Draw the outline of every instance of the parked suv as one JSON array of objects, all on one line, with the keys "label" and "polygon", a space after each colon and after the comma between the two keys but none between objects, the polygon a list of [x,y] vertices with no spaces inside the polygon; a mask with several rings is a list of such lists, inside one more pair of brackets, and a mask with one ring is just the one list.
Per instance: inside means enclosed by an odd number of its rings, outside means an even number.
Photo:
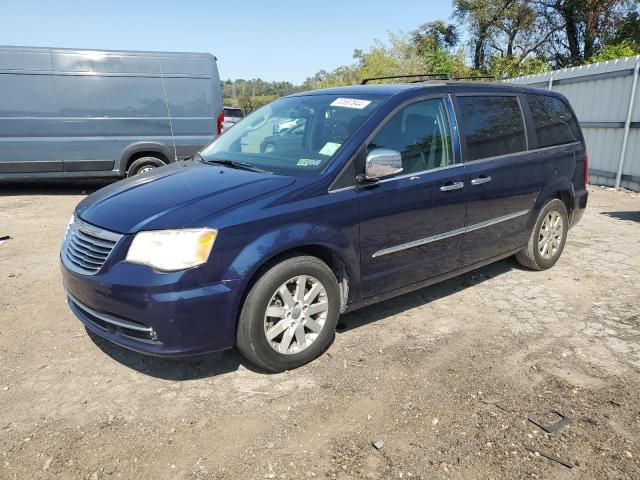
[{"label": "parked suv", "polygon": [[[93,193],[78,205],[67,230],[61,253],[63,280],[71,309],[90,331],[124,347],[154,355],[187,355],[237,347],[249,360],[269,371],[297,368],[320,355],[330,343],[340,314],[443,280],[513,255],[525,266],[537,271],[553,267],[563,251],[569,228],[580,220],[587,203],[587,156],[582,134],[568,101],[557,93],[505,84],[445,81],[416,84],[351,86],[300,93],[276,101],[256,111],[189,160],[171,164],[143,177],[124,180]],[[267,151],[259,147],[284,118],[304,121],[303,133],[285,148]]]}]

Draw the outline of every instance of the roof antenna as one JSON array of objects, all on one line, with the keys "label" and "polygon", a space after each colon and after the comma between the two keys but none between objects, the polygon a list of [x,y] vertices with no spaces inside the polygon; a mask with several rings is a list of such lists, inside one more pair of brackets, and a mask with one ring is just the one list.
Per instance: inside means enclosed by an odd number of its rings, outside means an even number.
[{"label": "roof antenna", "polygon": [[168,101],[165,85],[163,72],[161,63],[159,63],[162,86],[165,100],[165,104],[167,111],[167,116],[168,116],[171,135],[174,151],[174,161],[176,162],[178,161],[176,145],[175,138],[169,106]]}]

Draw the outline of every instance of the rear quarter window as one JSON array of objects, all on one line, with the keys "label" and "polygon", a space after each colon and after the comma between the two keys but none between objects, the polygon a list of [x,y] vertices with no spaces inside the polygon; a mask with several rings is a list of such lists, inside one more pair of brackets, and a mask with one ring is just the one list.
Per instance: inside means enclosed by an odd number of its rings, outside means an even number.
[{"label": "rear quarter window", "polygon": [[460,109],[459,116],[466,147],[464,156],[466,161],[470,161],[514,153],[527,150],[527,143],[524,124],[518,98],[514,96],[505,96],[480,95],[476,96],[458,96],[457,101]]},{"label": "rear quarter window", "polygon": [[535,130],[537,137],[537,147],[541,148],[575,142],[580,139],[577,121],[566,104],[559,98],[543,95],[527,95],[527,99],[530,109]]}]

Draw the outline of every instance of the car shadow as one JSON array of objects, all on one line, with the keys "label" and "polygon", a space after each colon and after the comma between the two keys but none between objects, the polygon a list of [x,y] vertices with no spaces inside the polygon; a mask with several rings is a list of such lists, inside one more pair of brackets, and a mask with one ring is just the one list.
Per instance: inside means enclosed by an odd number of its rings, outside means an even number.
[{"label": "car shadow", "polygon": [[[99,349],[116,361],[143,374],[166,380],[181,381],[208,378],[237,371],[241,366],[256,373],[272,374],[255,366],[245,359],[236,349],[182,358],[169,358],[155,357],[138,353],[112,343],[87,330],[90,337]],[[511,257],[485,267],[428,287],[381,302],[341,316],[337,330],[339,335],[404,311],[425,305],[437,299],[441,299],[505,273],[515,268],[522,268]]]},{"label": "car shadow", "polygon": [[612,212],[602,212],[602,214],[618,220],[622,220],[638,222],[640,223],[640,211],[616,211]]},{"label": "car shadow", "polygon": [[249,370],[259,373],[269,373],[255,366],[246,360],[236,349],[188,357],[170,358],[156,357],[132,351],[108,341],[87,330],[88,335],[97,347],[114,360],[132,369],[149,376],[166,380],[179,381],[193,380],[214,377],[220,375],[237,371],[241,366]]},{"label": "car shadow", "polygon": [[97,190],[114,182],[114,179],[88,180],[55,180],[19,182],[0,182],[0,196],[24,196],[47,195],[84,195],[92,193]]}]

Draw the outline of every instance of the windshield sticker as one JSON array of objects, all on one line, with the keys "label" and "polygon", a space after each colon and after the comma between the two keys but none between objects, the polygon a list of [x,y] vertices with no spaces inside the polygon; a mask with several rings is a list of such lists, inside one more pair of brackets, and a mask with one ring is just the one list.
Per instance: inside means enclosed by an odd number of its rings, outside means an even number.
[{"label": "windshield sticker", "polygon": [[341,144],[332,142],[327,142],[319,152],[319,154],[329,156],[331,156],[340,148]]},{"label": "windshield sticker", "polygon": [[315,167],[320,165],[322,161],[317,159],[301,159],[297,162],[297,166],[310,167]]},{"label": "windshield sticker", "polygon": [[357,99],[343,98],[339,98],[335,100],[329,105],[336,107],[341,107],[348,108],[357,109],[361,110],[367,107],[372,101]]}]

